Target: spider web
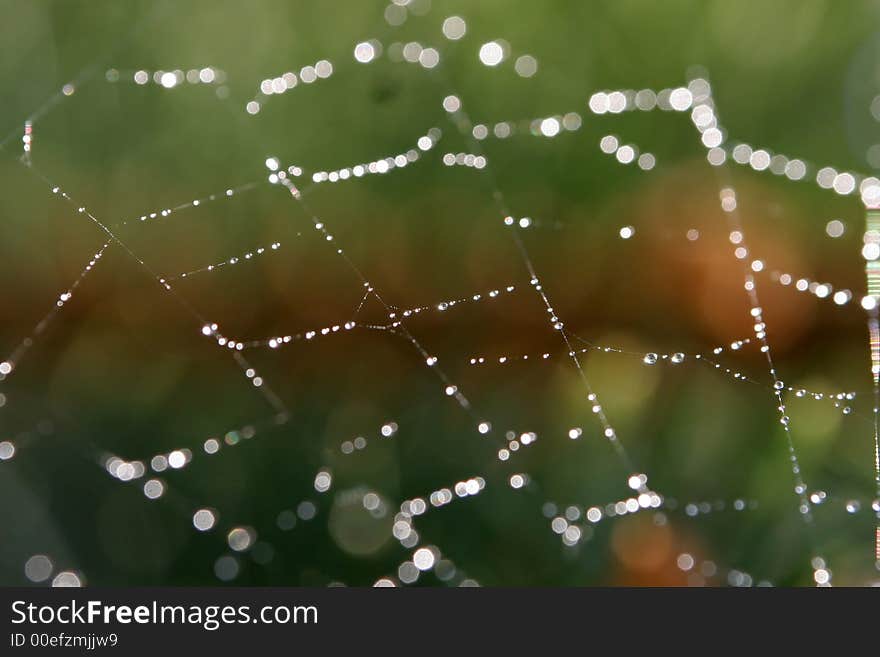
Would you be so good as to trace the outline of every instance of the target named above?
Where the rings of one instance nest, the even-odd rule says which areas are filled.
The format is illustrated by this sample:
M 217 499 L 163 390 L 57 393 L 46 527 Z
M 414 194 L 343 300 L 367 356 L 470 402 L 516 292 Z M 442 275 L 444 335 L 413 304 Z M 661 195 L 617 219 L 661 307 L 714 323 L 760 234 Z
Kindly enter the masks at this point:
M 534 118 L 486 120 L 477 94 L 461 92 L 448 62 L 460 57 L 529 85 L 546 74 L 539 60 L 503 39 L 484 38 L 466 17 L 440 15 L 421 2 L 386 6 L 374 37 L 253 83 L 253 71 L 235 96 L 232 73 L 210 64 L 184 70 L 125 67 L 103 56 L 37 108 L 1 142 L 18 214 L 52 215 L 34 261 L 13 272 L 49 287 L 47 272 L 57 267 L 67 282 L 34 325 L 21 315 L 0 372 L 6 436 L 0 445 L 6 498 L 22 505 L 35 520 L 15 523 L 17 540 L 5 559 L 9 582 L 94 583 L 201 582 L 409 585 L 604 582 L 615 566 L 621 582 L 753 585 L 767 583 L 865 583 L 880 558 L 880 472 L 877 411 L 880 364 L 875 263 L 880 255 L 880 181 L 739 141 L 727 131 L 706 70 L 659 89 L 580 90 L 580 106 Z M 151 143 L 131 136 L 167 126 L 128 126 L 117 149 L 169 169 L 174 189 L 153 187 L 139 175 L 118 174 L 142 207 L 102 194 L 101 184 L 52 146 L 74 128 L 60 121 L 66 107 L 104 116 L 106 95 L 163 94 L 182 127 Z M 804 260 L 777 245 L 760 220 L 776 191 L 789 184 L 840 197 L 850 216 L 867 217 L 861 248 L 861 277 L 840 285 L 803 273 Z M 342 84 L 356 103 L 366 76 L 389 74 L 429 99 L 432 111 L 389 128 L 377 119 L 375 140 L 345 134 L 340 158 L 284 109 L 302 96 L 319 106 L 324 88 Z M 562 217 L 535 182 L 550 149 L 598 164 L 590 174 L 674 208 L 617 211 L 608 221 L 583 222 L 584 210 Z M 867 314 L 868 342 L 838 376 L 818 377 L 795 361 L 802 385 L 775 353 L 799 338 L 806 313 Z M 652 187 L 648 177 L 663 175 L 664 154 L 641 125 L 663 122 L 691 138 L 693 194 L 673 175 Z M 198 121 L 206 112 L 224 112 L 235 134 L 219 144 L 234 157 L 206 156 L 210 189 L 188 190 L 188 169 L 199 166 Z M 820 466 L 810 424 L 828 422 L 856 442 L 858 455 Z M 719 297 L 717 343 L 692 328 L 707 307 L 689 299 L 705 292 Z M 746 450 L 768 455 L 770 485 L 752 486 Z M 747 414 L 746 437 L 722 431 Z M 720 455 L 699 446 L 706 439 L 731 443 Z M 40 501 L 33 488 L 45 487 L 54 503 Z M 694 434 L 687 440 L 674 435 L 683 422 Z M 710 277 L 705 290 L 693 285 L 693 275 Z M 862 377 L 867 350 L 873 386 Z M 27 306 L 19 292 L 6 307 Z M 76 267 L 55 263 L 77 253 Z M 746 552 L 759 536 L 764 549 Z

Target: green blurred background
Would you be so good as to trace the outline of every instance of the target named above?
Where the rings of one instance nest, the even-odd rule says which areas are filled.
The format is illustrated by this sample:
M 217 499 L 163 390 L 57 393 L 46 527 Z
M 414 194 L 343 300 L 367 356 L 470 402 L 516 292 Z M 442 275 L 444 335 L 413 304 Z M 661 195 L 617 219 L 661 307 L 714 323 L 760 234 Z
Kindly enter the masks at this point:
M 441 165 L 442 153 L 471 150 L 440 107 L 446 93 L 458 93 L 474 123 L 580 113 L 582 129 L 550 139 L 524 135 L 483 142 L 493 176 L 515 214 L 540 221 L 522 236 L 565 327 L 589 340 L 639 351 L 698 353 L 752 334 L 741 270 L 730 254 L 716 179 L 687 115 L 671 112 L 594 116 L 585 103 L 595 90 L 680 87 L 697 65 L 709 73 L 722 122 L 732 137 L 821 165 L 871 173 L 867 152 L 880 136 L 869 105 L 880 92 L 878 3 L 821 0 L 761 2 L 445 2 L 411 6 L 404 25 L 390 27 L 383 2 L 0 2 L 0 136 L 16 133 L 0 155 L 0 356 L 12 351 L 75 278 L 105 236 L 19 162 L 22 123 L 64 84 L 85 75 L 74 92 L 34 122 L 33 166 L 108 225 L 258 180 L 249 193 L 119 229 L 118 236 L 157 273 L 189 271 L 280 240 L 279 252 L 179 283 L 174 289 L 226 335 L 255 339 L 345 322 L 364 294 L 359 282 L 310 226 L 310 219 L 282 188 L 265 183 L 267 156 L 312 170 L 333 169 L 407 151 L 433 125 L 445 135 L 434 151 L 401 171 L 309 189 L 308 203 L 388 303 L 408 308 L 515 284 L 514 295 L 415 318 L 408 326 L 494 428 L 493 438 L 482 437 L 407 341 L 386 333 L 362 330 L 246 356 L 290 410 L 289 423 L 272 427 L 273 409 L 188 314 L 115 245 L 3 383 L 0 438 L 16 443 L 15 457 L 0 464 L 0 583 L 25 585 L 24 562 L 39 552 L 93 584 L 218 584 L 214 563 L 229 551 L 224 536 L 233 525 L 253 527 L 259 548 L 239 555 L 236 584 L 371 584 L 410 556 L 390 535 L 391 517 L 402 501 L 480 474 L 487 489 L 416 519 L 422 544 L 436 545 L 467 576 L 485 585 L 726 584 L 730 568 L 782 585 L 812 583 L 811 556 L 823 554 L 840 585 L 873 582 L 872 437 L 865 315 L 855 302 L 839 307 L 757 277 L 777 366 L 786 383 L 823 391 L 858 391 L 853 414 L 845 416 L 830 403 L 790 398 L 793 435 L 810 491 L 828 492 L 810 532 L 799 518 L 785 443 L 762 357 L 752 348 L 719 360 L 763 384 L 742 384 L 693 362 L 647 368 L 638 358 L 593 352 L 584 357 L 585 369 L 624 445 L 653 488 L 681 504 L 724 501 L 726 509 L 694 518 L 670 509 L 664 525 L 648 512 L 598 524 L 590 539 L 566 548 L 552 531 L 543 504 L 601 506 L 628 496 L 627 473 L 605 439 L 492 200 L 489 173 Z M 862 210 L 858 199 L 734 166 L 732 174 L 750 246 L 773 267 L 863 293 Z M 142 460 L 183 446 L 196 452 L 188 468 L 160 473 L 167 492 L 155 502 L 144 498 L 141 479 L 123 484 L 103 471 L 107 454 Z M 217 85 L 145 86 L 105 80 L 105 70 L 186 70 L 206 66 L 225 70 L 227 98 L 218 98 Z M 333 62 L 333 76 L 271 98 L 256 117 L 243 111 L 262 80 L 321 60 Z M 597 148 L 609 132 L 657 156 L 654 171 L 622 166 Z M 430 71 L 386 57 L 391 43 L 411 41 L 441 49 L 441 65 Z M 256 437 L 206 457 L 202 441 L 248 425 L 258 426 Z M 508 429 L 540 437 L 505 465 L 494 454 Z M 474 369 L 469 357 L 547 352 L 558 358 Z M 498 38 L 508 40 L 514 55 L 495 69 L 479 64 L 479 44 Z M 307 499 L 318 507 L 316 517 L 284 532 L 275 519 Z M 718 565 L 718 574 L 701 579 L 676 567 L 681 552 Z M 379 38 L 387 53 L 368 66 L 353 61 L 354 43 Z M 442 20 L 455 13 L 467 19 L 468 36 L 452 44 L 441 36 Z M 367 490 L 378 492 L 389 508 L 386 518 L 370 518 L 356 501 Z M 212 532 L 194 532 L 191 512 L 204 505 L 220 511 Z M 525 80 L 514 73 L 513 59 L 524 52 L 538 58 L 538 74 Z M 333 470 L 333 489 L 319 495 L 312 483 L 321 466 Z M 369 448 L 346 457 L 338 446 L 362 434 Z M 382 324 L 382 307 L 370 300 L 358 319 Z M 528 472 L 531 484 L 516 492 L 506 482 L 512 472 Z M 833 241 L 824 232 L 830 219 L 841 219 L 847 231 Z M 394 438 L 379 440 L 377 429 L 388 420 L 400 425 Z M 735 498 L 755 501 L 751 511 L 731 511 Z M 632 240 L 617 237 L 624 224 L 636 227 Z M 579 442 L 566 437 L 575 425 L 585 429 Z M 857 513 L 844 510 L 850 499 L 862 501 Z M 441 583 L 429 572 L 418 583 Z

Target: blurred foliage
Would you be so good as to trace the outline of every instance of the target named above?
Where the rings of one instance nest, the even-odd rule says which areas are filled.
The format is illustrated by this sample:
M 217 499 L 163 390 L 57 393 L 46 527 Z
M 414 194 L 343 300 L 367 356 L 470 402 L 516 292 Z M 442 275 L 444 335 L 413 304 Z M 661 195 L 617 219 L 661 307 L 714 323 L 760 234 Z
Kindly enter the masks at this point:
M 265 184 L 267 155 L 312 169 L 329 169 L 405 151 L 432 125 L 445 135 L 428 158 L 393 174 L 313 188 L 308 203 L 388 302 L 406 308 L 513 284 L 519 291 L 500 300 L 419 316 L 409 326 L 496 430 L 535 431 L 540 440 L 503 465 L 495 457 L 497 443 L 476 434 L 474 418 L 456 406 L 407 341 L 367 330 L 252 355 L 254 365 L 290 409 L 290 423 L 272 428 L 272 410 L 227 356 L 200 335 L 199 326 L 120 249 L 113 247 L 1 389 L 0 436 L 21 445 L 15 459 L 0 464 L 0 582 L 21 585 L 27 556 L 46 552 L 59 566 L 79 569 L 91 584 L 210 584 L 230 526 L 251 525 L 265 548 L 242 556 L 238 584 L 368 584 L 394 571 L 407 554 L 392 538 L 376 549 L 371 525 L 351 515 L 345 491 L 375 490 L 391 506 L 479 473 L 488 481 L 484 494 L 429 513 L 416 523 L 421 535 L 478 582 L 500 585 L 682 584 L 674 559 L 682 551 L 778 584 L 810 584 L 812 554 L 827 555 L 838 583 L 862 584 L 872 579 L 872 441 L 865 322 L 855 303 L 841 308 L 758 279 L 778 368 L 786 382 L 822 390 L 857 390 L 856 414 L 844 417 L 830 405 L 792 398 L 793 433 L 810 489 L 830 493 L 810 533 L 798 517 L 788 458 L 763 359 L 756 351 L 719 357 L 764 385 L 741 384 L 690 361 L 679 367 L 645 367 L 637 358 L 593 352 L 584 359 L 586 370 L 625 446 L 655 489 L 680 501 L 755 500 L 758 508 L 690 519 L 678 512 L 659 528 L 646 515 L 603 524 L 579 548 L 564 548 L 542 514 L 542 503 L 601 505 L 627 496 L 626 473 L 601 434 L 577 378 L 498 216 L 487 173 L 439 164 L 441 153 L 469 150 L 441 109 L 441 98 L 454 89 L 475 123 L 580 112 L 582 129 L 549 140 L 526 135 L 484 142 L 493 175 L 515 213 L 541 220 L 523 238 L 565 327 L 589 340 L 644 351 L 702 353 L 752 332 L 739 266 L 730 256 L 715 177 L 687 117 L 673 112 L 591 116 L 585 102 L 596 89 L 679 87 L 694 70 L 710 76 L 721 119 L 732 137 L 821 164 L 867 172 L 866 151 L 880 135 L 867 107 L 880 90 L 876 2 L 787 1 L 444 2 L 395 29 L 385 24 L 380 2 L 0 2 L 0 137 L 14 131 L 63 84 L 86 74 L 76 92 L 35 121 L 34 167 L 109 224 L 258 180 L 257 190 L 146 224 L 135 222 L 119 229 L 119 237 L 157 272 L 192 270 L 277 240 L 279 253 L 180 283 L 176 289 L 227 335 L 261 338 L 346 321 L 364 293 L 359 282 L 310 227 L 309 219 L 282 189 Z M 20 164 L 17 136 L 0 154 L 0 347 L 10 349 L 24 337 L 102 243 L 103 235 Z M 859 291 L 865 286 L 859 250 L 864 217 L 857 200 L 737 167 L 731 170 L 752 251 L 775 267 Z M 145 500 L 140 482 L 121 484 L 101 470 L 107 453 L 137 459 L 184 446 L 198 451 L 190 468 L 161 474 L 168 492 L 158 501 Z M 213 86 L 162 88 L 104 81 L 104 70 L 179 69 L 212 65 L 227 72 L 229 97 L 219 100 Z M 383 58 L 366 66 L 353 62 L 353 44 L 371 38 L 440 47 L 442 65 L 433 71 Z M 325 59 L 334 62 L 334 76 L 271 98 L 255 118 L 243 111 L 262 79 Z M 478 45 L 497 37 L 538 58 L 538 75 L 521 80 L 509 61 L 491 70 L 477 60 Z M 608 132 L 657 155 L 658 166 L 651 173 L 620 165 L 597 148 Z M 210 458 L 197 449 L 205 439 L 251 423 L 261 426 L 255 437 Z M 469 357 L 547 352 L 563 358 L 473 369 Z M 275 518 L 307 498 L 319 505 L 318 516 L 285 533 Z M 468 20 L 468 37 L 452 45 L 441 37 L 442 18 L 457 12 Z M 218 529 L 201 535 L 192 529 L 191 512 L 202 505 L 220 510 Z M 316 494 L 313 474 L 323 465 L 335 473 L 332 493 Z M 369 437 L 369 449 L 343 457 L 338 445 L 360 434 Z M 510 472 L 528 472 L 533 483 L 524 491 L 509 490 Z M 830 241 L 823 228 L 834 217 L 846 223 L 845 236 Z M 389 419 L 401 426 L 396 437 L 380 441 L 375 432 Z M 382 308 L 370 301 L 361 317 L 382 323 Z M 848 516 L 842 506 L 848 498 L 862 499 L 862 512 Z M 629 223 L 637 235 L 624 243 L 616 231 Z M 585 427 L 579 442 L 566 438 L 572 426 Z M 691 227 L 702 234 L 693 244 L 683 237 Z

